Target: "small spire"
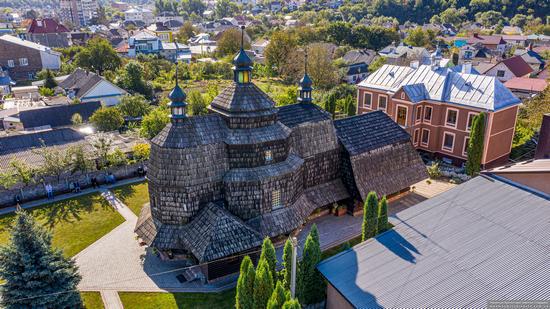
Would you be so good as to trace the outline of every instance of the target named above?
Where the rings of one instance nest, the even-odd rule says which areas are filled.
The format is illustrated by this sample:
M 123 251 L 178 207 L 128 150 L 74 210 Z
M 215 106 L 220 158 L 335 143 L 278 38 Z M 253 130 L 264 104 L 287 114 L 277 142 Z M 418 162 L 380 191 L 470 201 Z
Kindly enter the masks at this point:
M 308 62 L 308 50 L 306 46 L 305 54 L 304 69 L 304 74 L 307 74 Z
M 305 52 L 304 69 L 304 75 L 299 84 L 299 89 L 298 102 L 307 103 L 311 103 L 312 101 L 312 81 L 307 72 L 308 61 L 308 57 L 307 48 Z
M 241 50 L 244 50 L 244 31 L 245 27 L 243 24 L 241 27 Z

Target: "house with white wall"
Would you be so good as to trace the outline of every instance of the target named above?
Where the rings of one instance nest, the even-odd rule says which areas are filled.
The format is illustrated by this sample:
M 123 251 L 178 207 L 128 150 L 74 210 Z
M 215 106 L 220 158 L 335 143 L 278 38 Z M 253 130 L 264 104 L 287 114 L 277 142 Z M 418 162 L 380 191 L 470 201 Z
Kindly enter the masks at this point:
M 70 99 L 78 99 L 82 102 L 100 101 L 104 106 L 113 106 L 118 104 L 121 98 L 127 94 L 127 92 L 98 75 L 94 73 L 78 68 L 62 82 L 58 86 L 62 88 Z
M 514 78 L 528 77 L 533 71 L 532 67 L 520 56 L 515 56 L 510 58 L 502 60 L 491 66 L 485 66 L 484 70 L 479 72 L 483 75 L 496 77 L 500 82 L 505 82 Z

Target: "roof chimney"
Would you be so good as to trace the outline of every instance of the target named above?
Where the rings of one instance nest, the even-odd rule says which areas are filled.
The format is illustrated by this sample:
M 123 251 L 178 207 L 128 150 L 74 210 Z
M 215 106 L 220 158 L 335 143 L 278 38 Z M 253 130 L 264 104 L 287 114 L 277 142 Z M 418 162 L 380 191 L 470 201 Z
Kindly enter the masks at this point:
M 479 38 L 479 34 L 478 33 L 474 33 L 473 35 L 475 38 Z
M 540 131 L 539 138 L 535 154 L 535 159 L 550 159 L 550 113 L 543 115 L 543 119 Z
M 462 64 L 462 68 L 461 73 L 467 74 L 471 74 L 472 68 L 472 64 L 468 62 Z

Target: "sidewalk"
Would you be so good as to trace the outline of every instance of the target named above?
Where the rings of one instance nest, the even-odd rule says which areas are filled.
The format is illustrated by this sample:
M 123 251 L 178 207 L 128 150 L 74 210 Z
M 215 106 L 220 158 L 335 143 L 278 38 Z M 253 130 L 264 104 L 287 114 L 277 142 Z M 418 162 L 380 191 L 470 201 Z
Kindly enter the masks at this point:
M 26 209 L 31 209 L 35 207 L 40 206 L 54 202 L 57 202 L 81 196 L 86 195 L 91 193 L 100 192 L 103 190 L 115 188 L 123 185 L 141 182 L 145 180 L 144 176 L 139 178 L 130 178 L 119 181 L 113 184 L 107 185 L 103 185 L 98 188 L 88 188 L 83 190 L 79 193 L 68 193 L 57 195 L 52 199 L 41 199 L 21 204 L 21 208 Z M 16 211 L 16 206 L 1 208 L 0 211 L 0 215 L 8 214 Z

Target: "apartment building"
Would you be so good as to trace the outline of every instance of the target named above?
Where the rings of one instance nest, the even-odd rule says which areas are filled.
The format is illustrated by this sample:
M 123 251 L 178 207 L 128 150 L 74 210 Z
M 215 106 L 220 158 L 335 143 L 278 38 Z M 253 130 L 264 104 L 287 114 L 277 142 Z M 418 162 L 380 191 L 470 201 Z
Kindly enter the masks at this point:
M 518 107 L 521 101 L 495 77 L 471 74 L 471 65 L 465 64 L 460 72 L 436 65 L 422 65 L 417 68 L 403 66 L 385 65 L 373 73 L 358 85 L 358 95 L 357 102 L 359 114 L 381 109 L 409 133 L 415 147 L 445 161 L 459 165 L 467 160 L 467 149 L 473 117 L 482 112 L 487 114 L 486 121 L 484 149 L 481 164 L 486 167 L 496 166 L 507 161 L 511 148 Z
M 80 27 L 92 24 L 93 19 L 98 17 L 98 12 L 99 6 L 97 0 L 60 0 L 60 7 L 59 16 L 61 21 L 66 24 L 70 23 L 72 25 L 76 27 Z

